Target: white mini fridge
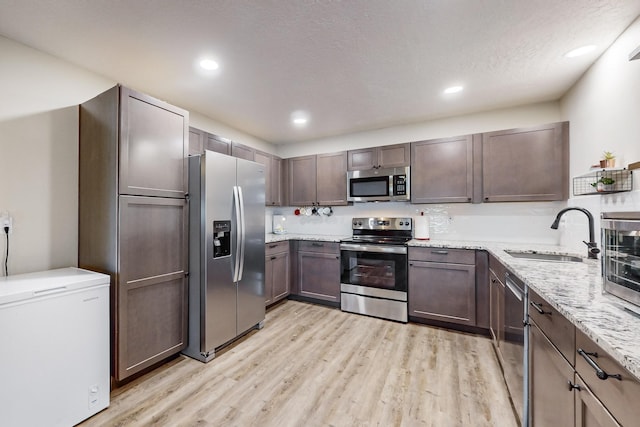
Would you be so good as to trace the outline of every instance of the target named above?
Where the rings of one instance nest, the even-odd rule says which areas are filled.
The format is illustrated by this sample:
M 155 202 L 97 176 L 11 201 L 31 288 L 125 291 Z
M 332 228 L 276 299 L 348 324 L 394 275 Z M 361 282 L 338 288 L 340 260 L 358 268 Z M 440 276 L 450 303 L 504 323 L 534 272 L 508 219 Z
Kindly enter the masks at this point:
M 0 361 L 0 424 L 4 426 L 72 426 L 109 406 L 110 380 L 109 304 L 109 276 L 76 268 L 65 268 L 42 272 L 0 277 L 0 338 L 1 342 Z

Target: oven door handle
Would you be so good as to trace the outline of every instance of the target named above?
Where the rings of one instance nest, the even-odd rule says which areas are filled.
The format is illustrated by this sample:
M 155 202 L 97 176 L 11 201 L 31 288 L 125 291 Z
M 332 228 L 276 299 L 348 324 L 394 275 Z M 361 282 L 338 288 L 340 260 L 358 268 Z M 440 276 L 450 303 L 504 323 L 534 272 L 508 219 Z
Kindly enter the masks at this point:
M 380 253 L 403 254 L 407 254 L 407 246 L 381 245 L 370 245 L 362 244 L 340 243 L 340 249 L 350 251 L 371 252 Z

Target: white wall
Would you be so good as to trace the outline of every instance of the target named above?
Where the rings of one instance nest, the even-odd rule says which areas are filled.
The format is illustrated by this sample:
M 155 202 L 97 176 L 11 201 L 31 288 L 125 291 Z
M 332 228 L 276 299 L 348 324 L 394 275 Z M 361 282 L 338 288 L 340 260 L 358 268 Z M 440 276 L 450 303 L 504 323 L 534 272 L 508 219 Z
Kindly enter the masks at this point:
M 560 107 L 558 102 L 548 102 L 517 107 L 429 121 L 405 126 L 400 126 L 321 139 L 295 144 L 286 144 L 278 146 L 277 153 L 280 157 L 286 158 L 321 153 L 327 153 L 376 146 L 409 142 L 437 138 L 446 137 L 536 125 L 555 122 L 560 120 Z
M 599 59 L 561 100 L 561 109 L 562 119 L 571 121 L 571 176 L 579 176 L 589 172 L 590 166 L 597 163 L 605 150 L 614 152 L 617 157 L 617 167 L 625 167 L 630 163 L 640 161 L 640 60 L 628 61 L 629 54 L 640 45 L 640 18 L 638 18 Z M 598 218 L 601 212 L 616 211 L 640 211 L 640 169 L 634 171 L 634 191 L 609 195 L 575 196 L 569 200 L 569 205 L 583 207 L 591 211 L 596 219 L 596 232 L 599 227 Z M 586 216 L 577 211 L 566 215 L 566 219 L 560 228 L 562 245 L 584 248 L 581 242 L 587 238 Z
M 14 274 L 53 268 L 77 265 L 78 112 L 78 104 L 113 86 L 114 82 L 4 38 L 0 37 L 0 57 L 3 61 L 0 70 L 0 103 L 0 211 L 8 211 L 13 218 L 14 227 L 10 237 L 9 273 Z M 3 235 L 0 251 L 4 262 L 5 244 Z

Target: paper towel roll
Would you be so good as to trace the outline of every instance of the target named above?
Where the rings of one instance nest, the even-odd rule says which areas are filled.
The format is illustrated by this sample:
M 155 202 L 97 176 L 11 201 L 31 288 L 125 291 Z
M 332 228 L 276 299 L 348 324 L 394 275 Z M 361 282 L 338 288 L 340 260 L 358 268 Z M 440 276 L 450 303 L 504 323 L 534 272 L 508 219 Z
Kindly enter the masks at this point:
M 421 240 L 430 240 L 429 229 L 429 220 L 427 216 L 415 216 L 414 219 L 414 238 Z

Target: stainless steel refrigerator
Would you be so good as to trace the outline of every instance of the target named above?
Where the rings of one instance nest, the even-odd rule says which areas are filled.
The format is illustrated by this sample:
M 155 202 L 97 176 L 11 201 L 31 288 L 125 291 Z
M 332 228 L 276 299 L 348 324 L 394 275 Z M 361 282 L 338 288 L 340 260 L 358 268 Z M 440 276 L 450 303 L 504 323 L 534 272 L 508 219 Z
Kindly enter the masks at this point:
M 205 150 L 204 155 L 189 157 L 189 194 L 190 200 L 189 255 L 189 344 L 183 353 L 205 363 L 214 358 L 216 350 L 252 329 L 262 327 L 265 316 L 264 272 L 265 222 L 265 168 L 257 163 Z

